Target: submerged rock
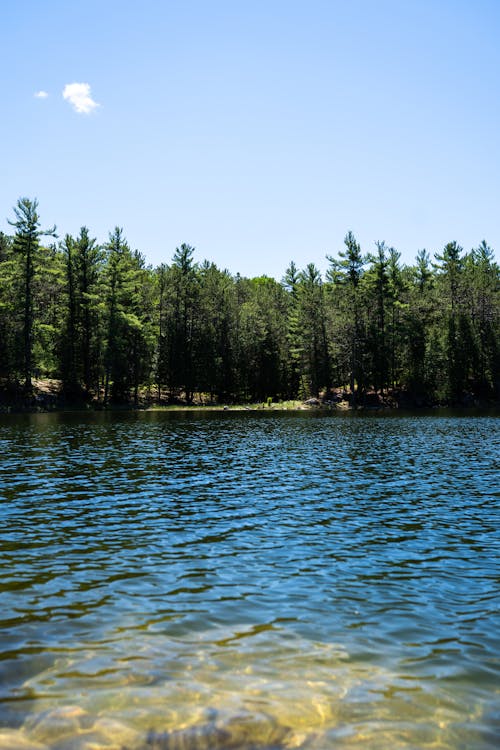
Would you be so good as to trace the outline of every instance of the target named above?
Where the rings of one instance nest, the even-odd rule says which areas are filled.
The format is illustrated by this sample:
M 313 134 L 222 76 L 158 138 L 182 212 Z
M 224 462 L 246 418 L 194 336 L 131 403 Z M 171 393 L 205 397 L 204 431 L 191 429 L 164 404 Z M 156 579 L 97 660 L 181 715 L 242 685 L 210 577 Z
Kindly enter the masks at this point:
M 43 711 L 28 717 L 21 731 L 0 731 L 0 750 L 125 750 L 140 746 L 140 736 L 138 731 L 112 718 L 95 717 L 77 705 L 66 705 Z
M 215 721 L 178 730 L 163 732 L 150 731 L 143 750 L 277 750 L 288 747 L 287 739 L 291 736 L 291 729 L 266 716 L 259 717 L 242 715 L 220 724 Z
M 76 705 L 68 705 L 55 708 L 30 717 L 25 724 L 25 728 L 30 736 L 39 742 L 53 742 L 67 736 L 75 736 L 91 724 L 91 718 L 86 711 Z
M 150 731 L 147 738 L 144 750 L 179 750 L 217 750 L 231 747 L 228 743 L 230 737 L 229 733 L 211 724 L 195 727 L 191 727 L 186 729 L 169 732 L 160 732 Z
M 48 750 L 47 745 L 35 741 L 25 736 L 25 735 L 21 730 L 13 729 L 0 729 L 0 750 Z

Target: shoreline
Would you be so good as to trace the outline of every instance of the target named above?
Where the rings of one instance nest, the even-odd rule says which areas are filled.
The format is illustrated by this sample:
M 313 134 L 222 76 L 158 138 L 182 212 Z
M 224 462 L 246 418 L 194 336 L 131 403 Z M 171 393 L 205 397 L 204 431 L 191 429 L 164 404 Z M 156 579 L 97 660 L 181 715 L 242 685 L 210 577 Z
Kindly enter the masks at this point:
M 47 413 L 73 412 L 77 413 L 120 412 L 241 412 L 245 411 L 262 413 L 307 411 L 330 413 L 367 413 L 432 412 L 445 409 L 467 412 L 476 411 L 497 411 L 500 406 L 500 400 L 480 398 L 471 393 L 464 393 L 461 401 L 434 400 L 429 396 L 416 396 L 405 390 L 393 389 L 383 394 L 370 390 L 355 399 L 345 388 L 335 388 L 319 397 L 309 397 L 305 399 L 292 399 L 272 401 L 270 397 L 265 401 L 246 403 L 214 403 L 204 394 L 198 394 L 196 399 L 190 404 L 183 402 L 180 397 L 174 402 L 161 401 L 144 391 L 140 395 L 138 402 L 112 403 L 105 404 L 96 398 L 85 400 L 81 398 L 69 399 L 62 393 L 61 381 L 50 379 L 33 380 L 33 390 L 31 396 L 26 396 L 21 389 L 0 391 L 0 414 Z
M 310 412 L 315 413 L 344 415 L 351 414 L 377 414 L 391 415 L 407 413 L 416 413 L 427 414 L 445 411 L 459 412 L 463 414 L 485 412 L 500 414 L 500 402 L 486 402 L 467 404 L 448 404 L 389 406 L 376 406 L 341 404 L 337 405 L 308 405 L 302 402 L 284 402 L 283 404 L 277 403 L 270 406 L 261 404 L 245 404 L 207 405 L 199 404 L 185 405 L 181 404 L 147 405 L 126 405 L 110 404 L 105 407 L 99 406 L 72 404 L 61 404 L 42 407 L 38 406 L 0 405 L 0 416 L 31 414 L 53 414 L 72 413 L 76 414 L 146 413 L 240 413 L 247 412 L 259 414 Z

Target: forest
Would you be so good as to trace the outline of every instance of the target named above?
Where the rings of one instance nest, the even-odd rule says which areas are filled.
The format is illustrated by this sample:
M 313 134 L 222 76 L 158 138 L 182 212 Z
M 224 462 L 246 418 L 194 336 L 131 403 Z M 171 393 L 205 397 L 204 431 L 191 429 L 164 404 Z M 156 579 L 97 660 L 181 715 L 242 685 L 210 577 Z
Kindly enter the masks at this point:
M 236 276 L 208 261 L 195 262 L 194 248 L 184 243 L 174 250 L 171 261 L 152 268 L 138 250 L 130 249 L 122 229 L 116 227 L 101 246 L 83 226 L 78 236 L 56 237 L 56 227 L 43 229 L 36 200 L 19 198 L 9 221 L 12 232 L 0 234 L 0 398 L 3 404 L 29 403 L 34 393 L 34 380 L 56 380 L 64 404 L 139 405 L 143 400 L 190 404 L 201 397 L 211 403 L 245 403 L 318 397 L 328 400 L 342 392 L 352 405 L 360 405 L 375 394 L 417 406 L 498 401 L 500 394 L 499 267 L 486 241 L 466 252 L 453 240 L 432 255 L 424 249 L 418 252 L 413 265 L 402 265 L 399 252 L 381 241 L 365 254 L 351 231 L 346 234 L 343 247 L 328 259 L 328 268 L 324 278 L 313 262 L 301 270 L 291 261 L 280 282 L 265 275 L 254 278 Z

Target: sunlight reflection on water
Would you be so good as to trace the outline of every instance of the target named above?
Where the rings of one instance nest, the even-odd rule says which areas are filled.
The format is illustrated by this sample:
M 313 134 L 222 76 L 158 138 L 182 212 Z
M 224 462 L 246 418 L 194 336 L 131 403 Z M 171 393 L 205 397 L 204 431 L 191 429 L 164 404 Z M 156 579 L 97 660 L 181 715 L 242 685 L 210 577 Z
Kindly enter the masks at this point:
M 469 693 L 449 683 L 433 688 L 409 673 L 392 673 L 383 666 L 351 658 L 342 645 L 314 642 L 298 637 L 287 625 L 274 624 L 262 629 L 250 626 L 202 631 L 182 639 L 169 639 L 143 631 L 111 636 L 107 642 L 77 654 L 55 654 L 54 665 L 22 684 L 21 692 L 30 703 L 28 718 L 18 732 L 25 738 L 59 748 L 122 747 L 206 748 L 219 747 L 386 747 L 453 747 L 470 735 L 470 723 L 481 719 L 485 708 Z
M 183 750 L 291 748 L 426 748 L 491 750 L 499 745 L 498 499 L 495 480 L 498 463 L 498 421 L 490 417 L 416 417 L 340 418 L 311 415 L 103 415 L 39 415 L 0 421 L 0 486 L 2 493 L 0 660 L 0 750 Z

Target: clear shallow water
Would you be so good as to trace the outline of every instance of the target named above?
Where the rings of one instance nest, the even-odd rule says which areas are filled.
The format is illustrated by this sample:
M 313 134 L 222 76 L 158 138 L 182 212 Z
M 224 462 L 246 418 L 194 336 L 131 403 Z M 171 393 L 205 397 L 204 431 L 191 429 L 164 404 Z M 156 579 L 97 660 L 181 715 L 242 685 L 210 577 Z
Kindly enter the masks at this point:
M 491 416 L 341 416 L 304 413 L 148 413 L 126 414 L 5 416 L 0 420 L 0 750 L 43 750 L 269 748 L 454 748 L 484 750 L 500 745 L 499 501 L 498 496 L 499 420 Z

